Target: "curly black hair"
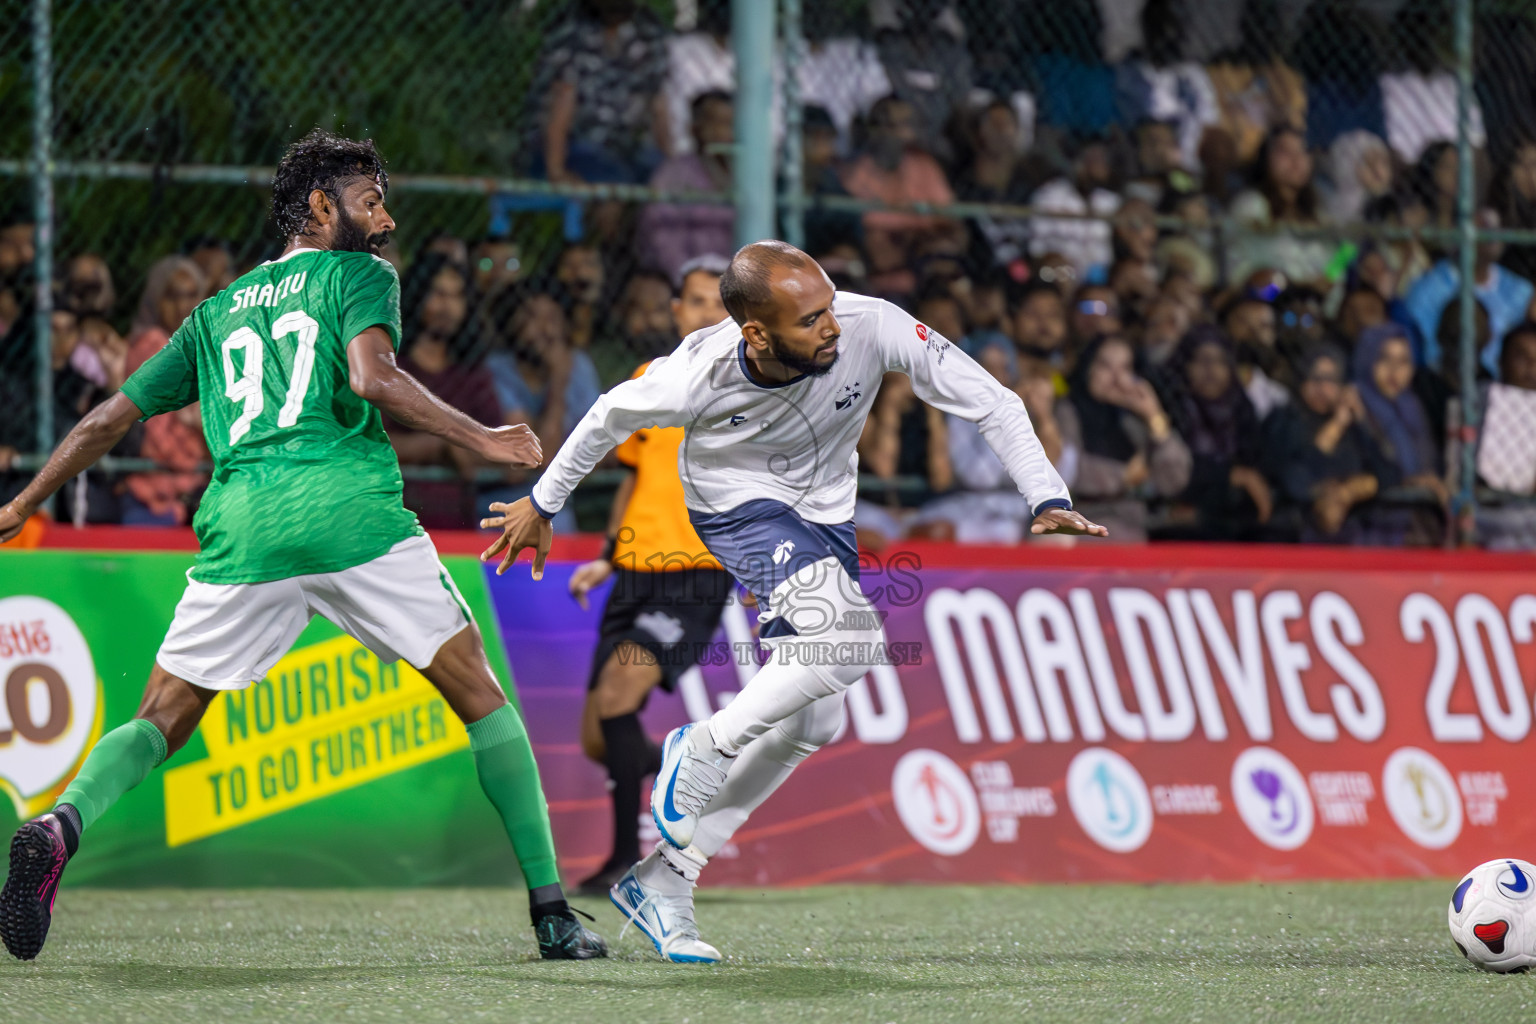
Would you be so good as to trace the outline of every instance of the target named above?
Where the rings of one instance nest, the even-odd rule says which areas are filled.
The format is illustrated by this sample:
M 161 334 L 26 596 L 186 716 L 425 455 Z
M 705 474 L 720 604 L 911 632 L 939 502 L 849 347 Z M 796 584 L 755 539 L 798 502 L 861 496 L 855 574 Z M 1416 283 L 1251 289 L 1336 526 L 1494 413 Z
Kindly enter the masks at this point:
M 271 208 L 272 220 L 280 236 L 286 239 L 304 232 L 310 219 L 309 196 L 317 188 L 338 203 L 340 187 L 347 179 L 360 176 L 376 180 L 387 193 L 388 181 L 382 160 L 371 139 L 356 141 L 343 138 L 317 127 L 287 149 L 274 175 Z

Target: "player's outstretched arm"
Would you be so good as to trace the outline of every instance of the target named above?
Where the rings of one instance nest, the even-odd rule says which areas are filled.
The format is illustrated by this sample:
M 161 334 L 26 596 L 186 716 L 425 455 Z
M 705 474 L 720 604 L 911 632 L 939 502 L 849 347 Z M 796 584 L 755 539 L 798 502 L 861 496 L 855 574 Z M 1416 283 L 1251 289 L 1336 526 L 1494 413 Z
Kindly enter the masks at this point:
M 391 338 L 381 327 L 371 327 L 351 340 L 347 350 L 350 384 L 354 392 L 408 428 L 428 433 L 475 453 L 489 462 L 527 468 L 541 465 L 542 452 L 538 439 L 527 424 L 497 427 L 488 427 L 441 401 L 417 380 L 398 366 Z
M 92 465 L 115 446 L 141 416 L 141 410 L 129 399 L 119 392 L 88 413 L 61 442 L 44 467 L 20 494 L 0 510 L 0 544 L 17 536 L 28 518 L 67 481 Z

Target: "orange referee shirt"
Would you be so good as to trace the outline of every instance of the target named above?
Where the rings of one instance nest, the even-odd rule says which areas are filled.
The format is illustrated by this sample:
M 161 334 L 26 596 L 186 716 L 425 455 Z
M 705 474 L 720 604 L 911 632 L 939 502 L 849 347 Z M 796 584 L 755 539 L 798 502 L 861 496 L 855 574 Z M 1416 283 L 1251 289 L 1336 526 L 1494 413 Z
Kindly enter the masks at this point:
M 619 460 L 636 471 L 633 491 L 618 532 L 612 560 L 618 566 L 636 571 L 669 571 L 693 568 L 721 569 L 690 523 L 678 469 L 678 454 L 685 435 L 682 427 L 652 427 L 636 431 L 615 450 Z M 649 366 L 646 362 L 632 375 L 639 378 Z

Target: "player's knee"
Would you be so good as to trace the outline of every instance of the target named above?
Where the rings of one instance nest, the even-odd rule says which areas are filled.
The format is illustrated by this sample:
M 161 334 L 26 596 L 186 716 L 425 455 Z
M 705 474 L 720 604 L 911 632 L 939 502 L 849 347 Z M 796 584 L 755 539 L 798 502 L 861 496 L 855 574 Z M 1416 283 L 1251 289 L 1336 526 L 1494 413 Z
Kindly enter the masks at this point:
M 801 759 L 808 757 L 822 746 L 831 741 L 843 724 L 844 712 L 844 696 L 840 693 L 816 701 L 776 726 L 791 753 Z

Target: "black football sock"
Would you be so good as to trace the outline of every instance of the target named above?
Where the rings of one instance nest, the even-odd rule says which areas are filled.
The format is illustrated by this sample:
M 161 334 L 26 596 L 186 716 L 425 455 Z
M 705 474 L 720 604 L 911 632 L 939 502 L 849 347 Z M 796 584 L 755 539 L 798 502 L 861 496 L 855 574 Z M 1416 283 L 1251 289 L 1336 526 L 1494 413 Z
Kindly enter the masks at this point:
M 604 761 L 613 784 L 611 793 L 614 827 L 613 853 L 609 863 L 629 865 L 640 860 L 639 823 L 643 780 L 651 765 L 653 745 L 644 732 L 636 712 L 599 722 L 606 745 Z
M 532 921 L 536 926 L 541 917 L 552 914 L 568 915 L 570 910 L 560 884 L 555 883 L 530 889 L 529 894 L 530 913 Z
M 77 852 L 79 840 L 83 829 L 80 813 L 72 804 L 62 803 L 53 808 L 53 813 L 60 822 L 63 830 L 67 853 L 71 857 Z

